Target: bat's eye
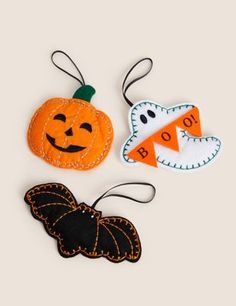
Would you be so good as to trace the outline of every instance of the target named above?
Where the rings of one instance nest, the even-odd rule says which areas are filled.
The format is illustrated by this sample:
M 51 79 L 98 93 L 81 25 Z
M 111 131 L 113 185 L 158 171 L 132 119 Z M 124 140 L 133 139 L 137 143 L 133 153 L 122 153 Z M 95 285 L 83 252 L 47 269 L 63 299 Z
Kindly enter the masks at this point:
M 90 124 L 86 122 L 84 124 L 83 122 L 80 126 L 80 128 L 82 128 L 86 130 L 91 133 L 92 132 L 92 128 L 91 124 Z
M 59 120 L 65 122 L 66 122 L 66 116 L 63 114 L 58 114 L 56 115 L 55 115 L 53 119 L 55 120 Z
M 140 115 L 140 119 L 142 123 L 146 124 L 147 123 L 147 119 L 145 115 L 141 114 L 143 115 Z
M 156 117 L 156 115 L 152 110 L 148 110 L 147 113 L 149 117 L 154 118 Z
M 91 215 L 91 218 L 94 218 L 94 215 Z

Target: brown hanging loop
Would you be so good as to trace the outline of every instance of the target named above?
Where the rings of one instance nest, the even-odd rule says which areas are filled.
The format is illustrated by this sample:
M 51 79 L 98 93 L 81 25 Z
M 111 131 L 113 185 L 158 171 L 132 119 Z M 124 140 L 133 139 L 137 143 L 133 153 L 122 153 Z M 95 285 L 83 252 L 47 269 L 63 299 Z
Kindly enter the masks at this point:
M 156 192 L 156 190 L 155 186 L 149 183 L 143 182 L 128 182 L 130 183 L 125 183 L 119 184 L 113 187 L 108 190 L 103 194 L 95 201 L 91 207 L 94 208 L 95 208 L 96 204 L 101 200 L 110 197 L 118 197 L 127 199 L 136 202 L 144 204 L 151 202 L 155 196 Z M 152 188 L 152 194 L 150 198 L 146 200 L 139 200 L 139 199 L 124 195 L 124 194 L 111 193 L 109 194 L 110 191 L 122 186 L 126 186 L 128 185 L 137 185 L 148 186 Z
M 79 82 L 81 86 L 85 85 L 85 81 L 83 76 L 81 72 L 75 63 L 68 54 L 61 50 L 57 50 L 53 52 L 51 56 L 51 60 L 55 67 L 57 67 L 57 68 L 73 78 Z M 65 70 L 57 64 L 55 62 L 54 58 L 55 54 L 60 54 L 58 53 L 62 54 L 67 57 L 76 69 L 78 72 L 81 79 L 81 80 L 72 74 Z
M 148 75 L 150 71 L 151 71 L 153 66 L 153 62 L 152 59 L 147 57 L 140 60 L 130 68 L 130 69 L 126 75 L 122 84 L 122 93 L 125 100 L 128 104 L 128 105 L 132 107 L 133 105 L 133 103 L 127 98 L 126 93 L 130 86 L 136 82 L 143 78 L 147 75 Z M 150 63 L 150 67 L 148 68 L 147 72 L 136 78 L 126 84 L 127 80 L 131 73 L 134 69 L 136 67 L 142 62 L 145 62 L 143 61 L 147 61 Z

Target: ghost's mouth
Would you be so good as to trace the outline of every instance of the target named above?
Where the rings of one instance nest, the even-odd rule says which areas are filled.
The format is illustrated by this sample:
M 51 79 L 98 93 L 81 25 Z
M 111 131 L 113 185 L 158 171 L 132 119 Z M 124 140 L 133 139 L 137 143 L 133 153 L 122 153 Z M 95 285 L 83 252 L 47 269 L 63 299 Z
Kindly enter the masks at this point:
M 46 134 L 47 139 L 52 146 L 58 150 L 63 152 L 72 153 L 78 152 L 83 150 L 87 148 L 85 147 L 74 145 L 69 145 L 68 147 L 64 148 L 59 146 L 55 144 L 55 138 L 51 137 L 50 135 Z

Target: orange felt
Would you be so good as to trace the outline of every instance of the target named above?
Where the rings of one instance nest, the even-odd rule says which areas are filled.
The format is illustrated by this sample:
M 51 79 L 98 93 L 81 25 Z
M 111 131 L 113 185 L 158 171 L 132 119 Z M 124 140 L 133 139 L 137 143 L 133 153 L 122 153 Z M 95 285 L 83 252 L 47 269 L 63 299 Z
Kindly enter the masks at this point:
M 130 158 L 136 161 L 145 163 L 151 166 L 157 167 L 156 157 L 154 147 L 153 142 L 148 139 L 150 138 L 148 138 L 137 146 L 128 154 L 129 158 Z
M 106 114 L 98 110 L 88 102 L 80 99 L 72 99 L 54 98 L 45 102 L 35 113 L 30 123 L 28 131 L 28 140 L 29 146 L 34 153 L 52 165 L 64 168 L 72 168 L 80 170 L 87 170 L 96 166 L 102 162 L 109 152 L 113 139 L 113 129 L 111 121 Z M 49 142 L 46 135 L 55 139 L 55 145 L 63 149 L 72 146 L 79 146 L 85 148 L 78 152 L 66 152 L 59 150 Z M 84 123 L 89 123 L 92 128 L 92 132 L 79 127 Z M 66 118 L 65 122 L 59 120 L 55 120 L 54 117 L 59 114 L 63 114 Z M 73 135 L 67 135 L 64 133 L 71 128 Z
M 179 151 L 179 147 L 178 142 L 176 131 L 176 127 L 172 122 L 171 124 L 163 128 L 153 135 L 151 140 L 157 143 L 167 147 L 173 150 L 178 151 Z
M 157 143 L 175 151 L 179 151 L 179 147 L 176 129 L 178 127 L 188 132 L 192 135 L 197 137 L 201 137 L 202 135 L 200 121 L 199 111 L 196 106 L 189 111 L 147 138 L 132 150 L 128 153 L 128 157 L 136 161 L 141 162 L 157 167 L 156 152 L 155 154 L 154 143 Z

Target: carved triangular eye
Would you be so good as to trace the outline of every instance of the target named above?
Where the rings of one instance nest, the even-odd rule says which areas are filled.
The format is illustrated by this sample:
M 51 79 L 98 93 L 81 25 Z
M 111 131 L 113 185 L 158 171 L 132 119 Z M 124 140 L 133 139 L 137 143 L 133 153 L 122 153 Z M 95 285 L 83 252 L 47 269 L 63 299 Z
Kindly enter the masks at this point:
M 56 115 L 55 115 L 53 119 L 56 120 L 60 120 L 64 122 L 66 122 L 66 116 L 63 114 L 58 114 Z
M 91 124 L 90 124 L 86 122 L 84 124 L 83 122 L 80 126 L 80 128 L 86 129 L 87 131 L 91 133 L 92 132 L 92 128 Z

